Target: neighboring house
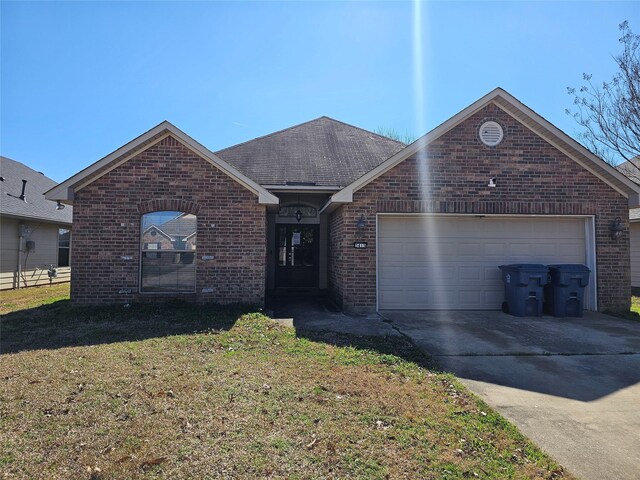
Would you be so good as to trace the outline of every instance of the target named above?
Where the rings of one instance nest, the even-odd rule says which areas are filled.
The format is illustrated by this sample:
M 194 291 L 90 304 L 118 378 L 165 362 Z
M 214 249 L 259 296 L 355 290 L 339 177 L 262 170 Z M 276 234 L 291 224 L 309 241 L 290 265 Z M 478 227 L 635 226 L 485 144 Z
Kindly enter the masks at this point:
M 640 184 L 640 155 L 633 158 L 618 165 L 616 168 L 637 184 Z
M 0 158 L 0 290 L 70 281 L 70 266 L 72 206 L 57 208 L 57 202 L 45 199 L 44 192 L 55 186 L 56 182 L 21 163 L 5 157 Z M 55 277 L 51 277 L 49 273 L 52 265 L 55 269 Z
M 361 129 L 324 117 L 213 153 L 166 121 L 48 191 L 47 198 L 74 205 L 74 241 L 72 301 L 83 304 L 162 300 L 177 297 L 199 302 L 249 302 L 262 304 L 268 291 L 327 291 L 346 311 L 365 312 L 380 309 L 499 309 L 504 295 L 498 265 L 510 263 L 579 263 L 588 265 L 594 273 L 586 297 L 586 309 L 628 309 L 630 300 L 629 231 L 628 208 L 638 206 L 640 187 L 500 88 L 495 89 L 409 146 Z M 149 249 L 151 230 L 170 241 Z M 620 217 L 622 232 L 614 233 L 615 218 Z
M 631 270 L 631 283 L 632 287 L 640 288 L 640 208 L 633 208 L 629 210 L 630 232 L 630 248 Z M 618 165 L 617 169 L 623 173 L 637 184 L 640 184 L 640 155 L 633 158 Z

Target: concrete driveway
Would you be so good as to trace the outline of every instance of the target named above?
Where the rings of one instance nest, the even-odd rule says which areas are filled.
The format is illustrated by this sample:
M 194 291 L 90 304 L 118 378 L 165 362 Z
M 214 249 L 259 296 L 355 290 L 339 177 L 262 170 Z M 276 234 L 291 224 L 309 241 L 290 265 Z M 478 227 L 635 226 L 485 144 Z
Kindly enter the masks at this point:
M 516 425 L 525 434 L 573 473 L 586 479 L 640 479 L 640 323 L 586 311 L 584 318 L 558 319 L 550 317 L 534 318 L 517 318 L 498 312 L 384 311 L 381 315 L 395 327 L 436 359 L 443 368 L 453 372 L 475 393 Z

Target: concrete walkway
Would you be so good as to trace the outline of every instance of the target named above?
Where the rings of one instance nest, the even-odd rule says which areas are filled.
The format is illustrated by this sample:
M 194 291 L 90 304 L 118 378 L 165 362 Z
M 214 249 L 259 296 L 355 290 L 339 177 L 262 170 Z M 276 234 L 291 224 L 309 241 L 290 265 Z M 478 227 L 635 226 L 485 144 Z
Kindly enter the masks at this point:
M 443 368 L 453 372 L 469 388 L 516 425 L 521 431 L 573 473 L 586 479 L 601 480 L 640 479 L 640 323 L 589 312 L 583 318 L 559 319 L 550 317 L 534 318 L 517 318 L 498 312 L 480 312 L 388 311 L 381 314 L 395 327 L 436 359 Z
M 348 315 L 337 309 L 323 296 L 311 297 L 302 297 L 289 296 L 289 297 L 270 299 L 270 311 L 267 312 L 271 318 L 287 326 L 292 326 L 301 331 L 326 331 L 364 336 L 397 336 L 402 335 L 380 316 L 376 314 L 368 315 Z

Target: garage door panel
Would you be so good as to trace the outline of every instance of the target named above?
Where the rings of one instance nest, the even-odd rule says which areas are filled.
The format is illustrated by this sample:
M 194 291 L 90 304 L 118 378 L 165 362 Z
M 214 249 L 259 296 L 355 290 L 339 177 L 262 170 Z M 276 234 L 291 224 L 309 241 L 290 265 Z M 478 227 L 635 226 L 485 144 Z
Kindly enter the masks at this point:
M 457 300 L 457 308 L 478 308 L 479 305 L 482 305 L 483 292 L 479 290 L 466 290 L 460 289 Z M 450 308 L 455 308 L 455 305 Z
M 425 301 L 433 301 L 433 295 L 431 291 L 427 289 L 413 289 L 405 291 L 403 298 L 403 302 L 407 305 L 410 305 L 414 307 L 420 305 Z
M 498 288 L 500 289 L 484 291 L 484 305 L 501 305 L 504 299 L 504 288 Z
M 483 268 L 480 266 L 458 266 L 459 278 L 460 282 L 465 282 L 472 281 L 476 283 L 482 280 L 483 276 Z
M 479 254 L 483 254 L 486 256 L 493 256 L 504 257 L 505 252 L 508 248 L 508 244 L 504 243 L 495 243 L 491 242 L 485 244 L 483 249 L 479 249 L 477 253 Z
M 378 283 L 381 288 L 402 289 L 431 288 L 435 286 L 448 287 L 458 285 L 458 281 L 455 270 L 451 269 L 430 269 L 421 271 L 417 270 L 409 273 L 409 269 L 403 269 L 403 276 L 394 278 L 387 276 L 380 278 Z
M 508 223 L 498 220 L 488 219 L 488 221 L 484 222 L 486 231 L 495 238 L 529 238 L 531 233 L 531 228 L 529 224 L 525 222 L 516 221 L 514 222 Z
M 459 252 L 458 245 L 449 241 L 449 239 L 445 239 L 444 241 L 436 242 L 433 248 L 423 245 L 422 250 L 423 252 L 427 252 L 427 254 L 436 252 L 445 257 L 457 255 Z
M 393 309 L 500 309 L 504 293 L 499 265 L 511 263 L 585 263 L 586 255 L 584 219 L 531 217 L 527 218 L 466 217 L 380 217 L 378 227 L 378 275 L 379 307 Z
M 534 256 L 539 257 L 554 257 L 558 255 L 558 251 L 557 244 L 549 244 L 539 243 L 533 246 L 533 252 Z
M 532 255 L 532 245 L 529 243 L 525 243 L 521 242 L 519 243 L 511 242 L 507 247 L 506 253 L 507 253 L 511 256 L 517 256 L 519 257 Z
M 456 271 L 449 268 L 440 268 L 432 266 L 427 266 L 420 268 L 407 266 L 403 271 L 405 278 L 412 280 L 412 283 L 428 285 L 435 284 L 448 284 L 457 281 Z
M 433 301 L 435 308 L 447 309 L 448 308 L 453 308 L 452 305 L 456 305 L 458 302 L 458 297 L 459 293 L 458 289 L 448 288 L 434 288 L 431 292 L 431 297 Z
M 481 244 L 476 242 L 477 243 L 460 242 L 459 239 L 457 243 L 458 245 L 457 252 L 459 255 L 476 256 L 482 248 Z M 452 239 L 449 241 L 451 242 L 454 240 Z
M 403 278 L 403 268 L 398 266 L 393 266 L 391 263 L 391 266 L 386 266 L 385 271 L 385 275 L 384 277 L 388 285 L 392 285 L 394 280 Z M 380 278 L 380 284 L 383 285 L 383 280 Z M 385 267 L 385 265 L 383 264 L 380 266 Z
M 383 242 L 379 245 L 379 251 L 386 256 L 396 254 L 401 254 L 404 246 L 404 242 L 399 240 L 394 240 L 385 238 Z
M 401 290 L 382 289 L 380 295 L 379 302 L 388 306 L 387 308 L 395 309 L 398 308 L 407 308 L 403 307 L 405 292 Z
M 495 284 L 498 281 L 502 281 L 501 276 L 501 271 L 493 265 L 489 266 L 484 266 L 484 280 Z M 515 263 L 524 263 L 522 262 L 512 262 Z
M 580 249 L 584 248 L 583 245 L 584 244 L 576 243 L 575 244 L 561 245 L 558 246 L 558 254 L 563 257 L 571 258 L 575 258 L 577 262 L 568 262 L 571 263 L 579 263 L 584 256 L 580 254 Z
M 557 221 L 553 220 L 548 221 L 550 222 L 541 223 L 537 224 L 536 227 L 537 232 L 539 235 L 547 237 L 551 236 L 556 237 L 561 236 L 561 232 L 559 230 Z

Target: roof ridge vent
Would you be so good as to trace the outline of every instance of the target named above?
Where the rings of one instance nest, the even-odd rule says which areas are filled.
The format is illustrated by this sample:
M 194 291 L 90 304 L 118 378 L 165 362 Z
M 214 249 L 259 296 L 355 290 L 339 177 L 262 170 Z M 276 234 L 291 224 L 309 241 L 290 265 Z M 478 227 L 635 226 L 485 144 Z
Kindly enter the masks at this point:
M 482 124 L 479 130 L 479 136 L 482 143 L 488 146 L 497 146 L 502 140 L 504 135 L 502 127 L 498 123 L 494 121 L 489 121 Z

